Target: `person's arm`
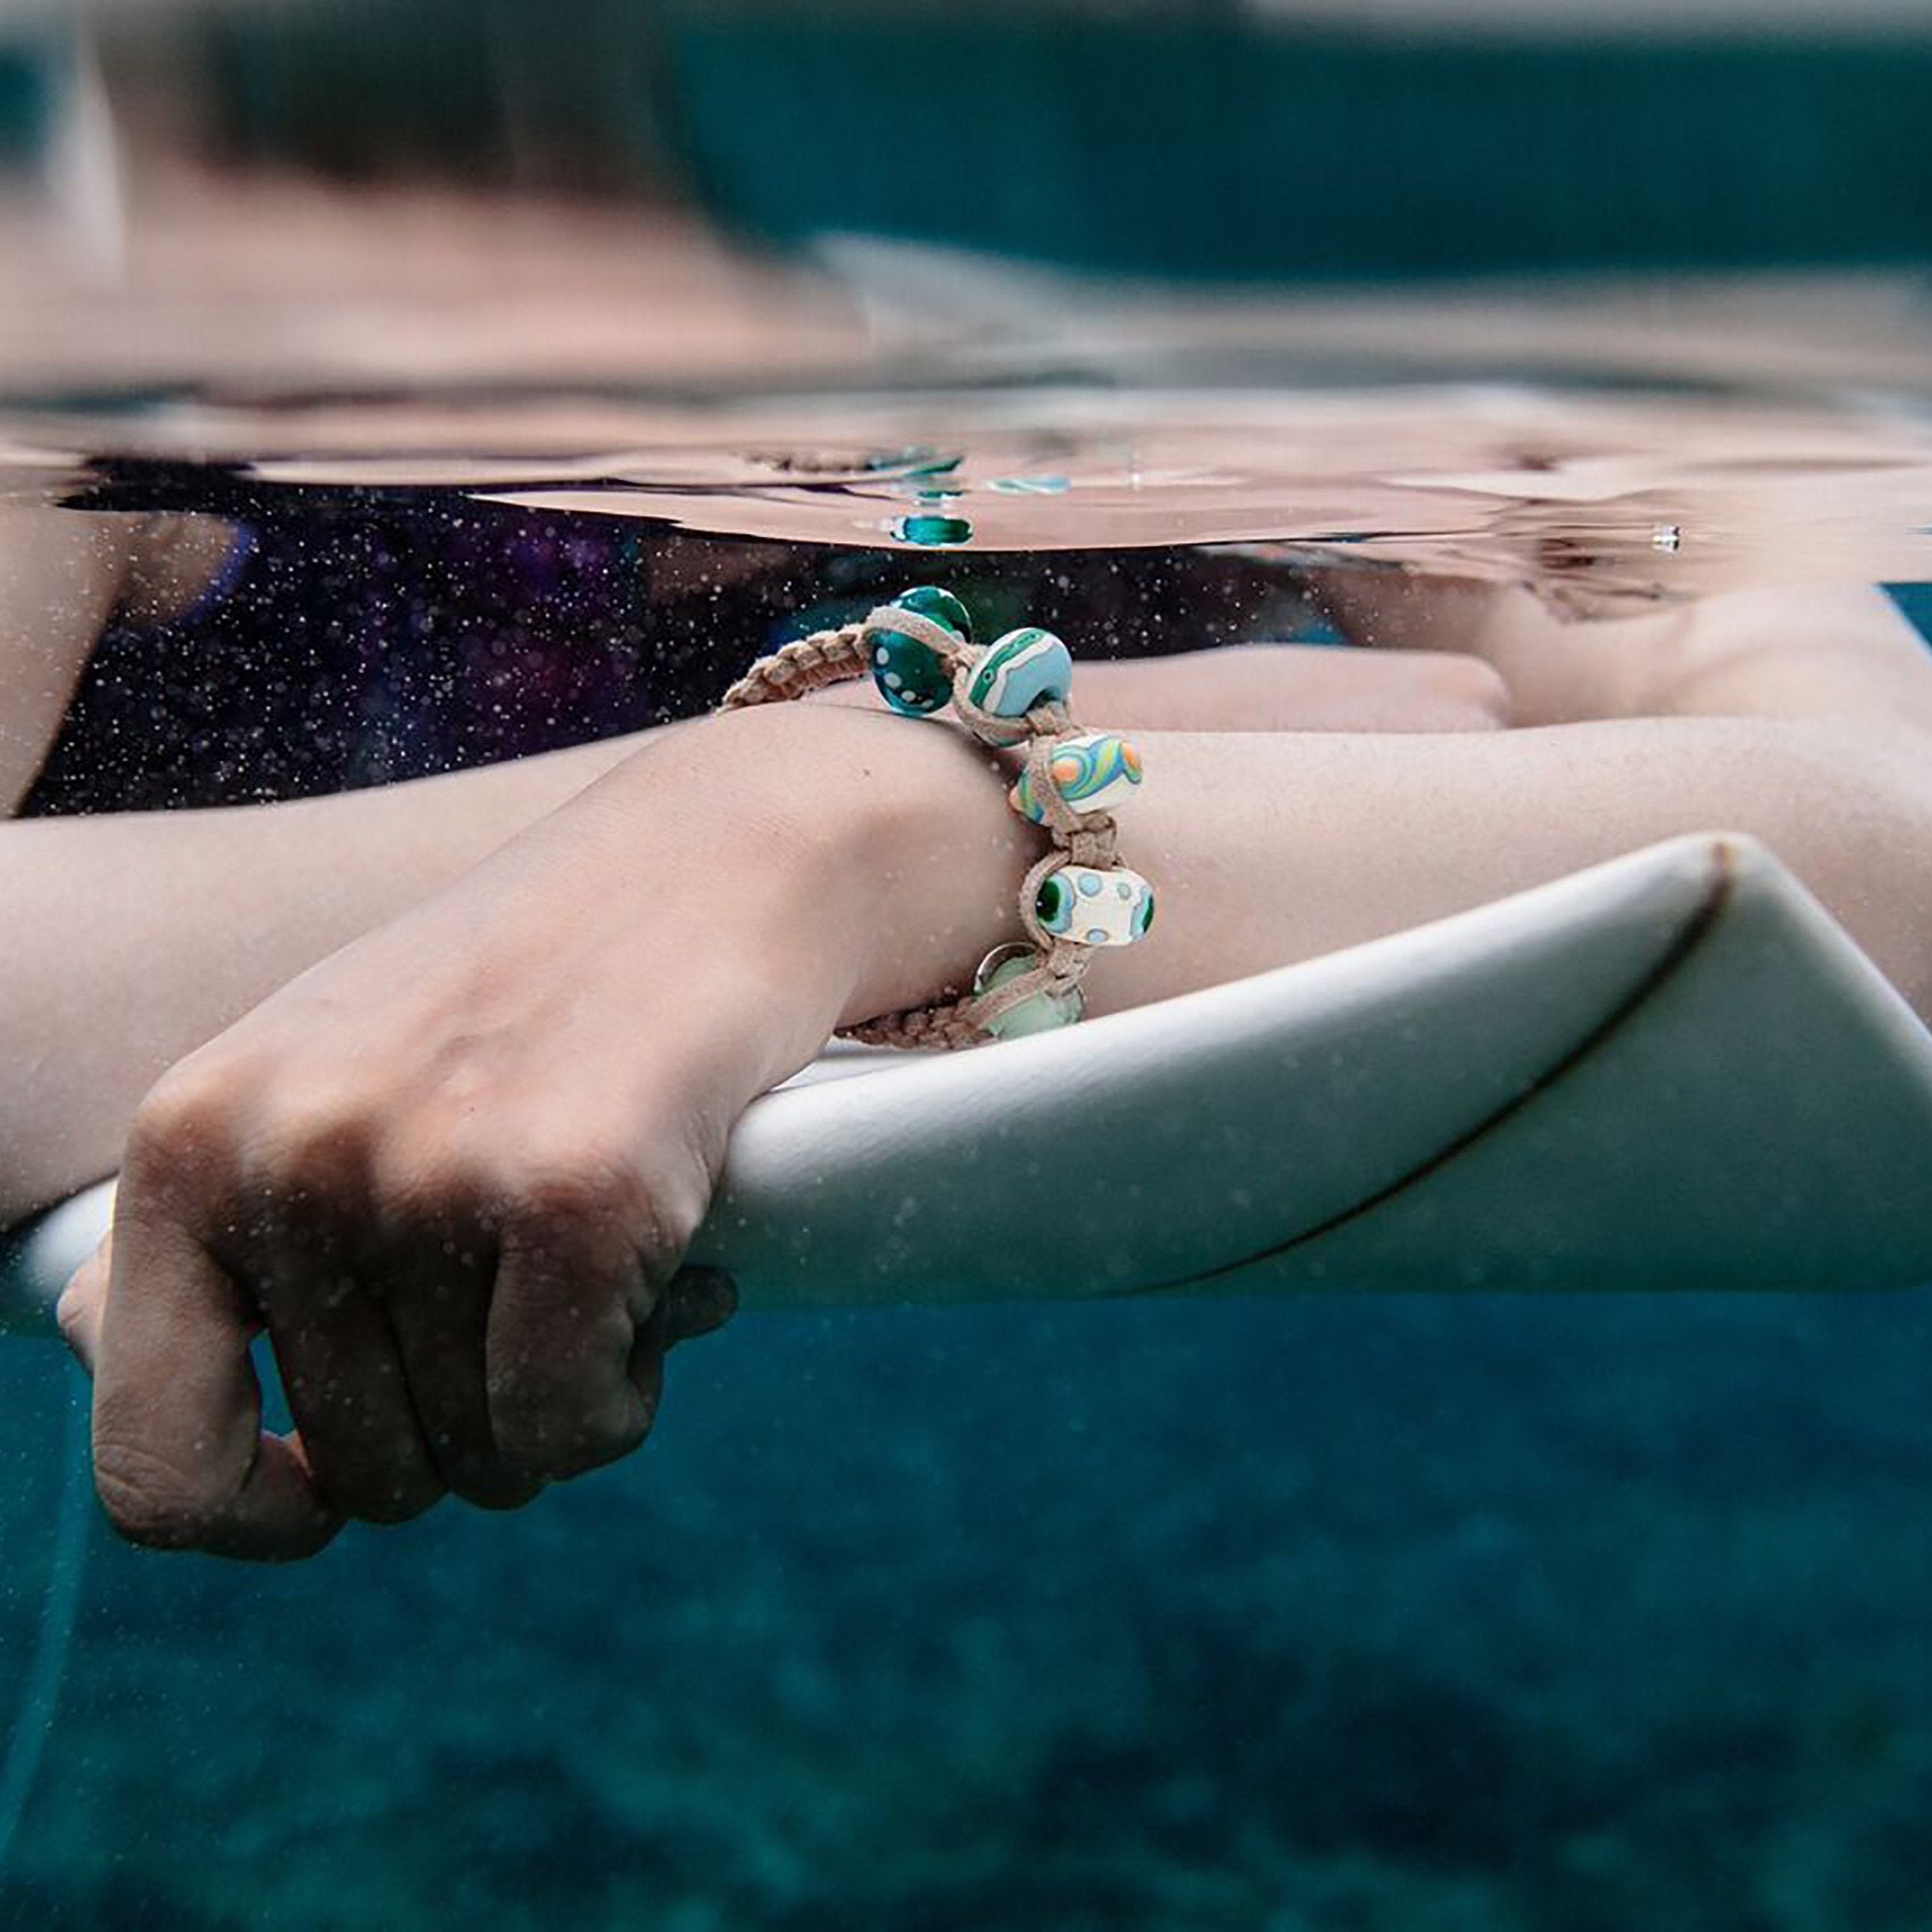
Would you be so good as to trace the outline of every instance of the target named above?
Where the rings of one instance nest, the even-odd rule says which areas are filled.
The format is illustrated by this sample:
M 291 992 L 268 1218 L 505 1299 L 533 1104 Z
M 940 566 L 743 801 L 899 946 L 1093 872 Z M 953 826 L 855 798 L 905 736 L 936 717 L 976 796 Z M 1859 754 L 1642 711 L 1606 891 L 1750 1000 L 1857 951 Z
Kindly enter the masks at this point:
M 136 518 L 87 515 L 37 506 L 0 506 L 0 820 L 15 812 L 40 768 L 88 654 L 122 596 L 130 572 Z
M 0 1228 L 12 1224 L 112 1169 L 136 1102 L 161 1072 L 309 964 L 431 895 L 639 746 L 645 734 L 487 768 L 324 799 L 226 809 L 84 818 L 0 825 L 0 897 L 10 936 L 0 970 Z M 1430 653 L 1378 653 L 1262 645 L 1166 660 L 1082 665 L 1083 700 L 1116 725 L 1422 731 L 1492 729 L 1500 723 L 1501 679 L 1480 662 Z M 871 686 L 839 688 L 867 706 Z
M 436 892 L 634 750 L 635 740 L 616 741 L 402 785 L 268 806 L 20 821 L 0 825 L 0 898 L 9 933 L 0 974 L 0 1229 L 112 1171 L 136 1102 L 161 1073 L 308 966 Z
M 0 505 L 0 820 L 19 809 L 55 740 L 77 681 L 104 628 L 116 619 L 147 624 L 168 622 L 188 608 L 218 576 L 236 539 L 233 526 L 221 519 L 193 514 L 92 512 L 39 505 Z
M 1858 720 L 1887 731 L 1905 725 L 1932 731 L 1932 657 L 1924 641 L 1882 589 L 1863 584 L 1799 585 L 1664 603 L 1640 614 L 1606 619 L 1566 617 L 1528 586 L 1452 580 L 1398 567 L 1348 567 L 1318 573 L 1317 597 L 1353 642 L 1379 650 L 1438 650 L 1487 664 L 1505 682 L 1516 722 L 1533 726 L 1636 716 L 1770 716 Z
M 63 1327 L 95 1372 L 97 1480 L 112 1520 L 134 1540 L 266 1557 L 306 1554 L 350 1516 L 394 1521 L 445 1492 L 500 1504 L 632 1448 L 650 1425 L 669 1342 L 716 1317 L 715 1296 L 685 1307 L 672 1286 L 678 1258 L 701 1217 L 730 1129 L 748 1101 L 808 1060 L 836 1024 L 931 998 L 1018 928 L 1014 902 L 1039 838 L 1007 810 L 986 754 L 946 726 L 800 705 L 715 718 L 662 735 L 442 892 L 306 973 L 166 1075 L 140 1107 L 128 1144 L 110 1266 L 84 1270 L 63 1302 Z M 1126 848 L 1161 893 L 1162 917 L 1142 945 L 1100 961 L 1089 984 L 1099 1010 L 1214 983 L 1452 912 L 1680 830 L 1718 826 L 1757 834 L 1801 873 L 1924 1011 L 1932 1009 L 1932 950 L 1922 888 L 1932 839 L 1932 782 L 1921 744 L 1775 720 L 1684 720 L 1436 738 L 1154 736 Z M 263 1324 L 273 1338 L 298 1432 L 263 1436 L 248 1344 Z

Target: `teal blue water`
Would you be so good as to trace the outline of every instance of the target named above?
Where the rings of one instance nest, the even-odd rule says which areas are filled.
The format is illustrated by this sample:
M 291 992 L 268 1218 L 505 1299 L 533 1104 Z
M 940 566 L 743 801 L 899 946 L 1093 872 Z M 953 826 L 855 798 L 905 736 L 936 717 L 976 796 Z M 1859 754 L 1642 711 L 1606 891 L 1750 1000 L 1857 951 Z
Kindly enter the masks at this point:
M 7 1927 L 376 1927 L 1184 1928 L 1903 1932 L 1922 1926 L 1932 1742 L 1927 1312 L 1918 1300 L 1501 1302 L 1416 1300 L 748 1320 L 677 1360 L 661 1435 L 639 1459 L 504 1521 L 448 1514 L 402 1533 L 352 1536 L 308 1571 L 246 1572 L 98 1546 L 64 1700 L 0 1906 Z M 59 1383 L 50 1351 L 14 1346 L 0 1358 L 8 1420 L 4 1654 L 16 1658 L 40 1604 L 32 1529 L 48 1517 Z

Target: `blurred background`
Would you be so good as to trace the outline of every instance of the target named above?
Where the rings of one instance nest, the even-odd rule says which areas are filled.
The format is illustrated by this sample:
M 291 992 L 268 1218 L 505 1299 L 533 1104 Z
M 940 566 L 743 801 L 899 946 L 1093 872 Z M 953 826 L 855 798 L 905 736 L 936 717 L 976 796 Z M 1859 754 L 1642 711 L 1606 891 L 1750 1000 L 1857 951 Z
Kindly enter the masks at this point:
M 0 18 L 0 167 L 8 167 L 0 376 L 21 383 L 330 370 L 502 373 L 542 356 L 555 374 L 811 364 L 989 335 L 1066 355 L 1168 324 L 1177 284 L 1192 292 L 1185 332 L 1198 348 L 1266 341 L 1327 362 L 1512 367 L 1553 359 L 1662 372 L 1924 373 L 1923 262 L 1932 234 L 1924 106 L 1932 91 L 1932 10 L 1918 0 L 1660 0 L 1604 10 L 1579 0 L 577 0 L 565 14 L 539 0 L 107 0 L 70 9 L 13 0 Z M 1512 298 L 1526 276 L 1542 285 L 1532 315 Z

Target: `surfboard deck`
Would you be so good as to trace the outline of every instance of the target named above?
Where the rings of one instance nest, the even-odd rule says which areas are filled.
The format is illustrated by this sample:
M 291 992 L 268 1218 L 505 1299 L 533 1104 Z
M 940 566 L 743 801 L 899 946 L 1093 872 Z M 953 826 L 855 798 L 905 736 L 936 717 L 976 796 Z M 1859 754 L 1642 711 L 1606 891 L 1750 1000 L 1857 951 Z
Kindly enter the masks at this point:
M 1694 834 L 1465 914 L 1308 962 L 1052 1034 L 959 1054 L 913 1055 L 838 1048 L 746 1112 L 692 1258 L 729 1269 L 748 1310 L 1215 1292 L 1901 1288 L 1932 1280 L 1932 1034 L 1792 875 L 1748 838 Z M 52 1298 L 109 1223 L 112 1189 L 104 1184 L 43 1216 L 0 1259 L 0 1320 L 46 1331 Z

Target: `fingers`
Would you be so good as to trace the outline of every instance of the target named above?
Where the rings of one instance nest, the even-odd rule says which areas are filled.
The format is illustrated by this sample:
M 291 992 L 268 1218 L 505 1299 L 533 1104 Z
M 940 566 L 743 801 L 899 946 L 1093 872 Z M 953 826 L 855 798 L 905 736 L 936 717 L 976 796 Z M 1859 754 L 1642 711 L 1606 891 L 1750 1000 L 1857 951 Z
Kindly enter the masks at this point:
M 639 1398 L 644 1431 L 648 1432 L 662 1397 L 665 1357 L 674 1346 L 717 1329 L 736 1310 L 736 1291 L 729 1276 L 719 1270 L 694 1268 L 682 1270 L 668 1284 L 648 1318 L 639 1326 L 628 1364 L 628 1376 Z
M 644 1433 L 651 1426 L 662 1398 L 665 1358 L 673 1346 L 717 1329 L 736 1310 L 736 1291 L 729 1276 L 719 1270 L 694 1268 L 680 1271 L 666 1287 L 646 1320 L 638 1328 L 627 1366 L 627 1374 L 639 1400 Z
M 370 1294 L 352 1288 L 329 1293 L 298 1274 L 278 1281 L 264 1295 L 284 1393 L 309 1461 L 332 1504 L 348 1515 L 377 1523 L 400 1523 L 424 1512 L 442 1497 L 446 1486 L 422 1429 L 389 1317 Z
M 656 1384 L 648 1372 L 641 1388 L 632 1373 L 642 1338 L 660 1312 L 662 1293 L 646 1279 L 643 1261 L 619 1218 L 596 1210 L 548 1214 L 506 1230 L 502 1241 L 487 1343 L 488 1405 L 493 1438 L 506 1463 L 526 1477 L 553 1481 L 581 1473 L 627 1454 L 642 1442 L 656 1414 Z M 643 1355 L 661 1353 L 662 1321 Z
M 454 1495 L 476 1506 L 495 1510 L 520 1508 L 538 1493 L 543 1482 L 509 1466 L 495 1442 L 485 1386 L 490 1286 L 488 1272 L 475 1279 L 471 1265 L 456 1263 L 464 1272 L 456 1284 L 425 1271 L 402 1284 L 388 1300 L 388 1319 L 402 1358 L 411 1400 L 427 1445 L 442 1480 Z
M 336 1533 L 341 1520 L 319 1491 L 299 1444 L 260 1430 L 260 1393 L 248 1353 L 258 1318 L 234 1284 L 176 1216 L 142 1204 L 140 1187 L 124 1190 L 104 1297 L 96 1275 L 80 1284 L 70 1320 L 94 1373 L 94 1432 L 97 1492 L 113 1524 L 129 1540 L 154 1547 L 189 1547 L 265 1561 L 312 1555 Z
M 692 1267 L 682 1269 L 670 1280 L 666 1294 L 665 1344 L 667 1348 L 716 1330 L 736 1313 L 739 1301 L 736 1285 L 727 1272 L 718 1268 Z
M 77 1269 L 65 1286 L 56 1306 L 56 1318 L 64 1342 L 89 1378 L 93 1376 L 111 1259 L 112 1238 L 111 1231 L 101 1240 L 93 1255 Z
M 490 1508 L 525 1502 L 546 1484 L 603 1465 L 638 1446 L 656 1418 L 667 1349 L 725 1319 L 735 1303 L 730 1283 L 714 1271 L 674 1272 L 709 1190 L 707 1162 L 681 1142 L 667 1168 L 646 1172 L 628 1148 L 628 1115 L 592 1136 L 579 1109 L 515 1133 L 473 1102 L 457 1120 L 421 1113 L 380 1139 L 378 1108 L 333 1066 L 272 1090 L 248 1061 L 178 1074 L 145 1106 L 130 1142 L 113 1237 L 69 1283 L 60 1318 L 73 1348 L 95 1375 L 97 1484 L 112 1521 L 135 1542 L 272 1558 L 320 1549 L 346 1517 L 395 1523 L 428 1508 L 450 1490 Z M 297 1430 L 286 1438 L 264 1433 L 250 1346 L 266 1329 Z

